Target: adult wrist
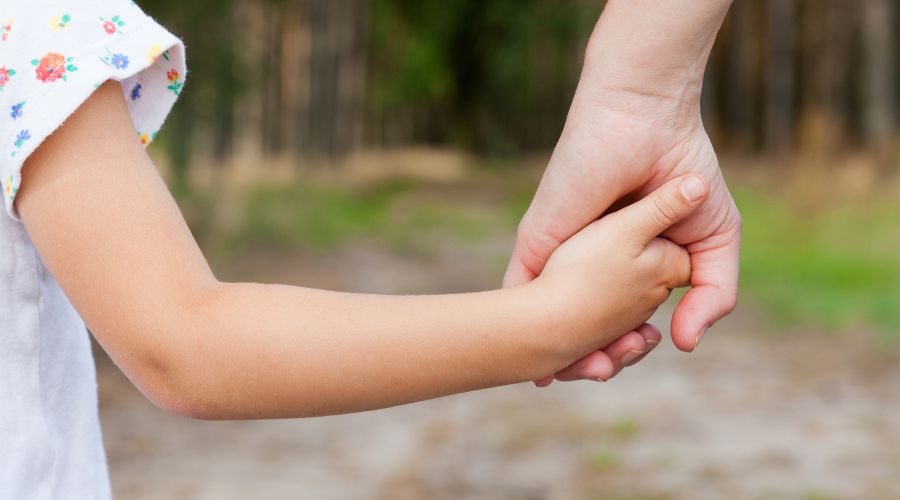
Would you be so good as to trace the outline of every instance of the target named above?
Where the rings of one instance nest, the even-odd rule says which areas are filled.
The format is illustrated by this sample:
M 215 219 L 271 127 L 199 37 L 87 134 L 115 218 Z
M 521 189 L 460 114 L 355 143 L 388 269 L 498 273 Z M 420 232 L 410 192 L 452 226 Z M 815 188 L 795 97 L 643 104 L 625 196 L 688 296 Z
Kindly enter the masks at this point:
M 601 92 L 605 89 L 613 98 L 618 94 L 653 97 L 690 106 L 698 105 L 704 70 L 716 35 L 731 4 L 731 0 L 696 0 L 689 2 L 678 0 L 609 0 L 591 38 L 586 52 L 583 79 L 589 80 L 587 87 Z

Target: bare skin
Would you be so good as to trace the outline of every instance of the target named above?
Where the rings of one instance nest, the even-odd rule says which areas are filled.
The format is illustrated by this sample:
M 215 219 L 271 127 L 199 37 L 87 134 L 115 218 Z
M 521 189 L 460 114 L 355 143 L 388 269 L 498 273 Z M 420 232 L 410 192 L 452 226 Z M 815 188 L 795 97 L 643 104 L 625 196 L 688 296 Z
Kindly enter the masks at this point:
M 505 286 L 518 286 L 540 275 L 545 264 L 559 245 L 611 208 L 647 195 L 665 182 L 690 173 L 703 176 L 710 188 L 709 200 L 692 215 L 662 235 L 688 248 L 692 264 L 691 287 L 675 310 L 671 323 L 672 341 L 681 351 L 693 351 L 709 327 L 734 309 L 737 295 L 741 218 L 722 177 L 717 157 L 700 118 L 700 96 L 705 66 L 716 35 L 732 0 L 609 0 L 591 37 L 579 85 L 564 129 L 532 203 L 522 220 L 504 282 Z M 608 362 L 608 353 L 599 350 L 578 362 L 574 367 L 555 375 L 560 381 L 591 377 L 590 366 Z M 554 380 L 551 373 L 536 382 L 544 387 Z
M 157 405 L 175 413 L 206 420 L 298 417 L 368 410 L 482 388 L 527 381 L 562 369 L 586 354 L 609 346 L 625 333 L 640 327 L 674 287 L 686 283 L 690 274 L 689 256 L 682 247 L 656 236 L 703 204 L 709 188 L 699 175 L 675 179 L 637 203 L 590 224 L 555 251 L 539 278 L 517 287 L 477 293 L 433 296 L 393 296 L 350 294 L 274 284 L 226 283 L 216 279 L 174 201 L 136 137 L 119 84 L 107 81 L 26 161 L 16 207 L 41 257 L 101 345 L 135 385 Z

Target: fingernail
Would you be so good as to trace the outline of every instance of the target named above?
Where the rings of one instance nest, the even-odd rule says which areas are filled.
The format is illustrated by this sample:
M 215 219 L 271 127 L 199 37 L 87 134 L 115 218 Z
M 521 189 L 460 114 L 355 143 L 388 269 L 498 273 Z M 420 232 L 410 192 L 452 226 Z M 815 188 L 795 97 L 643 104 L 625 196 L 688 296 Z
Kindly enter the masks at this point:
M 697 175 L 691 175 L 682 182 L 680 187 L 683 194 L 688 201 L 694 202 L 702 198 L 706 193 L 706 185 Z
M 707 329 L 705 326 L 700 332 L 697 337 L 695 341 L 694 347 L 692 350 L 696 349 L 703 337 Z
M 642 352 L 644 351 L 631 349 L 622 357 L 622 364 L 625 366 L 629 366 L 633 362 L 640 356 L 644 353 Z
M 653 346 L 659 345 L 658 344 L 661 342 L 655 339 L 645 339 L 645 344 Z
M 598 378 L 594 378 L 593 380 L 599 382 L 605 382 L 608 380 L 600 377 L 596 377 Z

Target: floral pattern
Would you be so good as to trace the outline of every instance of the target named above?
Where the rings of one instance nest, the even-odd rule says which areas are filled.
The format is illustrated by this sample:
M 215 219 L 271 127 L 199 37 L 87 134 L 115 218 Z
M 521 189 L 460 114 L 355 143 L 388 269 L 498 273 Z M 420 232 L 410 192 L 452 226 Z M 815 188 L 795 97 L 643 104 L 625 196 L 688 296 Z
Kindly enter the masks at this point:
M 5 66 L 0 66 L 0 91 L 1 93 L 9 81 L 11 76 L 16 74 L 15 70 L 8 68 Z
M 130 93 L 130 97 L 132 101 L 134 101 L 140 98 L 141 96 L 142 85 L 140 83 L 136 83 L 138 84 L 135 84 Z
M 13 158 L 17 153 L 19 149 L 23 146 L 25 142 L 32 138 L 28 130 L 22 129 L 17 135 L 14 144 L 15 149 L 10 153 Z
M 25 101 L 23 101 L 11 106 L 10 117 L 15 120 L 23 115 L 23 111 L 22 110 L 25 104 Z
M 168 48 L 175 47 L 182 48 L 178 40 L 156 25 L 154 29 L 128 30 L 133 26 L 148 27 L 156 24 L 133 3 L 128 6 L 120 5 L 121 12 L 101 12 L 90 2 L 73 2 L 66 4 L 67 11 L 58 11 L 60 4 L 36 2 L 25 23 L 13 12 L 0 18 L 0 45 L 4 48 L 0 68 L 0 109 L 0 157 L 11 163 L 0 162 L 0 186 L 7 203 L 15 196 L 21 179 L 18 169 L 37 144 L 65 118 L 59 105 L 66 99 L 66 91 L 52 91 L 48 89 L 70 86 L 97 88 L 110 77 L 123 83 L 135 126 L 155 127 L 147 131 L 137 128 L 139 142 L 146 147 L 156 138 L 161 121 L 155 106 L 170 106 L 184 89 L 183 57 L 173 57 Z M 30 63 L 35 77 L 21 70 Z
M 28 130 L 27 130 L 22 129 L 18 134 L 16 138 L 15 146 L 17 147 L 21 147 L 24 142 L 31 138 L 31 137 Z
M 37 79 L 45 83 L 50 83 L 60 79 L 66 82 L 67 78 L 66 72 L 73 72 L 77 70 L 77 67 L 71 63 L 75 57 L 66 57 L 61 54 L 53 52 L 49 52 L 43 58 L 32 60 L 32 65 L 36 66 L 35 72 Z
M 10 175 L 3 179 L 3 192 L 5 196 L 9 199 L 14 199 L 17 193 L 18 189 L 18 183 L 14 177 Z
M 149 134 L 138 131 L 138 136 L 141 144 L 145 147 L 151 143 L 156 138 L 158 131 Z
M 112 53 L 107 48 L 107 54 L 100 59 L 108 65 L 116 69 L 121 70 L 126 69 L 129 65 L 130 61 L 127 55 L 120 53 Z
M 170 83 L 170 85 L 166 87 L 173 92 L 176 96 L 179 95 L 181 89 L 183 85 L 183 82 L 179 80 L 180 76 L 178 70 L 173 68 L 166 73 L 167 78 Z
M 147 53 L 148 62 L 152 65 L 163 51 L 161 47 L 157 44 L 153 44 Z
M 6 23 L 0 26 L 0 41 L 4 42 L 8 40 L 10 33 L 12 29 L 13 21 L 11 18 L 6 21 Z
M 122 34 L 120 28 L 125 25 L 125 22 L 121 20 L 119 14 L 109 19 L 106 19 L 100 16 L 99 18 L 102 23 L 102 27 L 105 32 L 109 35 L 117 33 Z
M 52 17 L 50 21 L 50 25 L 53 30 L 56 31 L 67 28 L 72 18 L 69 14 L 60 14 Z

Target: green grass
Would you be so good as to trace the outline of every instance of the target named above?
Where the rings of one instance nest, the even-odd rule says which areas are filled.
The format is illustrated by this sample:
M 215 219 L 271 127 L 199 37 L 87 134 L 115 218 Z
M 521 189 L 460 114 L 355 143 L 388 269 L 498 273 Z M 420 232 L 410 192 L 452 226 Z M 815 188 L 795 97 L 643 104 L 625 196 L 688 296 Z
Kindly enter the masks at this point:
M 609 427 L 610 433 L 617 439 L 621 441 L 630 441 L 639 435 L 641 430 L 640 427 L 640 423 L 636 420 L 632 418 L 625 418 L 614 421 Z
M 620 457 L 613 451 L 605 449 L 597 450 L 590 454 L 589 461 L 591 468 L 599 472 L 607 471 L 615 469 L 620 465 L 621 461 Z
M 883 333 L 885 339 L 895 342 L 900 339 L 900 215 L 900 201 L 892 200 L 843 205 L 822 211 L 802 212 L 783 202 L 759 192 L 736 190 L 736 200 L 744 219 L 744 236 L 742 248 L 741 275 L 743 296 L 762 305 L 773 321 L 782 326 L 813 324 L 823 326 L 832 331 L 856 327 L 875 327 Z
M 465 243 L 481 240 L 506 226 L 503 213 L 455 199 L 453 194 L 430 193 L 405 181 L 393 181 L 357 189 L 324 184 L 260 187 L 248 193 L 243 203 L 241 223 L 228 236 L 232 248 L 250 244 L 270 245 L 283 248 L 300 247 L 322 251 L 326 251 L 360 240 L 375 241 L 399 252 L 429 252 L 445 238 Z
M 306 184 L 257 188 L 248 193 L 244 210 L 244 220 L 235 238 L 240 241 L 268 244 L 281 247 L 304 246 L 321 249 L 329 249 L 341 244 L 352 238 L 371 235 L 387 224 L 388 208 L 392 200 L 409 188 L 405 183 L 391 183 L 360 193 L 356 193 L 334 186 Z

